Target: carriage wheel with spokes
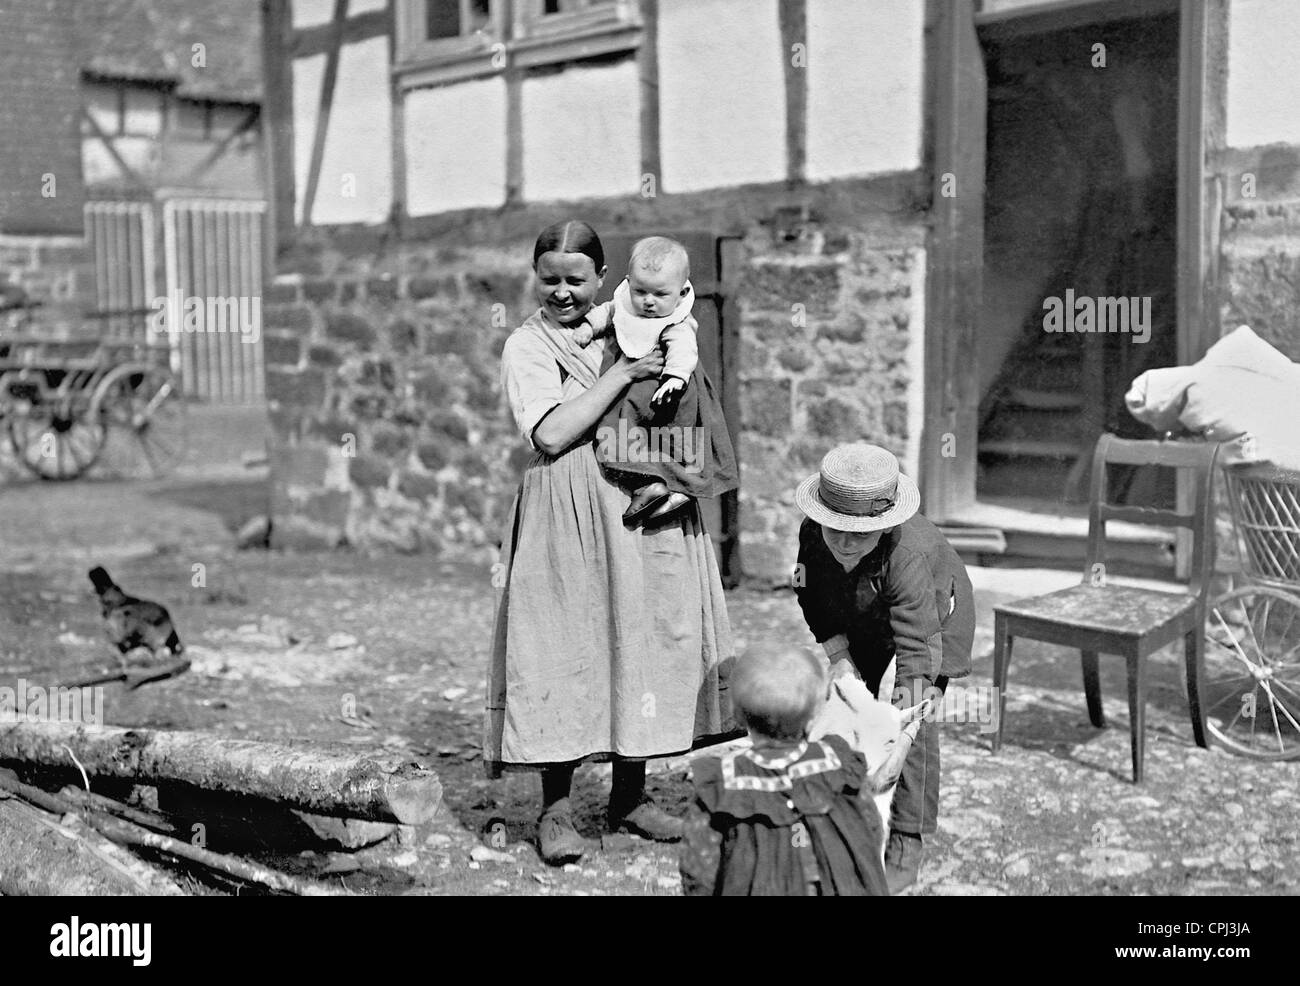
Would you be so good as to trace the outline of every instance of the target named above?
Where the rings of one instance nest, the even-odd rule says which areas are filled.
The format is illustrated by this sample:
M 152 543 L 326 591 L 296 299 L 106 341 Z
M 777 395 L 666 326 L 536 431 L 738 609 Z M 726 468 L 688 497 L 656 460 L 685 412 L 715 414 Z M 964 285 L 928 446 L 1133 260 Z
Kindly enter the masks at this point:
M 1220 744 L 1235 754 L 1259 760 L 1286 760 L 1300 758 L 1300 596 L 1268 586 L 1247 586 L 1225 594 L 1209 606 L 1204 663 L 1198 690 L 1208 733 Z
M 10 444 L 19 463 L 43 480 L 71 480 L 85 473 L 97 461 L 105 441 L 105 429 L 95 418 L 82 413 L 66 401 L 53 401 L 34 404 L 27 407 L 10 407 L 7 420 Z
M 108 375 L 97 389 L 91 415 L 124 441 L 120 442 L 123 472 L 133 473 L 145 469 L 156 478 L 164 476 L 172 471 L 187 451 L 187 414 L 175 377 L 163 368 L 120 367 Z

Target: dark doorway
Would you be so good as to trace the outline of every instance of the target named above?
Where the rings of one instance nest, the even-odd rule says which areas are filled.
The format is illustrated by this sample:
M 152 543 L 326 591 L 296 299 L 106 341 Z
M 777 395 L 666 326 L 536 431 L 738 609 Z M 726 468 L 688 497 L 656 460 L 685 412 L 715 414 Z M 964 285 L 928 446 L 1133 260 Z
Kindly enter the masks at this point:
M 602 237 L 608 271 L 597 302 L 610 301 L 616 287 L 624 279 L 633 244 L 644 236 L 661 235 L 676 239 L 684 245 L 690 258 L 691 280 L 696 299 L 693 315 L 699 325 L 697 340 L 701 364 L 721 398 L 733 446 L 739 448 L 737 429 L 739 410 L 734 368 L 737 357 L 739 321 L 734 309 L 734 291 L 730 290 L 730 280 L 740 271 L 736 256 L 740 240 L 720 237 L 711 231 L 646 229 L 633 234 L 611 234 Z M 734 491 L 719 497 L 699 501 L 704 524 L 714 544 L 724 585 L 730 587 L 737 583 L 740 572 L 736 551 L 738 543 L 738 492 Z
M 982 308 L 977 315 L 979 398 L 977 496 L 980 501 L 1032 509 L 1033 503 L 1085 501 L 1092 448 L 1103 431 L 1134 437 L 1153 437 L 1127 413 L 1123 397 L 1132 379 L 1148 368 L 1178 363 L 1178 238 L 1179 16 L 1174 12 L 1011 36 L 980 32 L 988 85 Z M 1132 484 L 1132 498 L 1173 504 L 1173 488 L 1156 490 L 1140 480 Z M 1055 311 L 1064 321 L 1044 322 Z M 1065 331 L 1078 324 L 1093 331 Z

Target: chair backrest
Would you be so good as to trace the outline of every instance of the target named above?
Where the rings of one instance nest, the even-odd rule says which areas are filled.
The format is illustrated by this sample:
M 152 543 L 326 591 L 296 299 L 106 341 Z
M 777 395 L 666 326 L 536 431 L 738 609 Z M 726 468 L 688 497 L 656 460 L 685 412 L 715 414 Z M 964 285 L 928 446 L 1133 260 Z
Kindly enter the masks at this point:
M 1094 579 L 1099 570 L 1104 574 L 1106 523 L 1111 520 L 1164 527 L 1185 528 L 1191 530 L 1192 558 L 1189 575 L 1189 590 L 1203 601 L 1212 575 L 1215 552 L 1214 471 L 1220 447 L 1216 442 L 1123 439 L 1111 434 L 1102 434 L 1095 447 L 1091 478 L 1091 499 L 1085 580 Z M 1107 467 L 1111 465 L 1153 466 L 1188 471 L 1192 476 L 1193 505 L 1191 512 L 1110 503 L 1108 497 L 1109 487 Z

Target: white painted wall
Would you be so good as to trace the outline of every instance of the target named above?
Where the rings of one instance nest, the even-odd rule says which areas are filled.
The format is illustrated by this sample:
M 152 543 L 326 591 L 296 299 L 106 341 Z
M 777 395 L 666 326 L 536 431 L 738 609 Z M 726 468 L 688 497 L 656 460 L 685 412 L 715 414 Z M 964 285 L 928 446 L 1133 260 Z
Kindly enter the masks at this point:
M 1246 147 L 1281 142 L 1300 144 L 1300 5 L 1293 0 L 1232 0 L 1229 15 L 1228 85 L 1227 102 L 1227 144 L 1234 147 Z
M 561 73 L 526 80 L 522 86 L 524 167 L 523 194 L 527 200 L 538 201 L 633 194 L 640 186 L 639 76 L 635 58 L 611 66 L 569 69 Z
M 662 0 L 659 17 L 659 58 L 662 188 L 675 193 L 745 183 L 778 181 L 785 177 L 785 123 L 782 51 L 776 0 Z
M 505 85 L 500 76 L 436 88 L 410 91 L 406 97 L 407 206 L 410 215 L 417 216 L 464 208 L 500 206 L 504 202 L 506 175 Z M 570 120 L 556 120 L 555 125 L 581 140 L 583 135 Z
M 342 49 L 312 220 L 315 224 L 374 223 L 386 220 L 392 200 L 391 148 L 392 120 L 388 78 L 388 42 L 384 36 L 346 46 Z M 297 192 L 300 203 L 306 191 L 306 170 L 310 157 L 324 56 L 319 56 L 321 68 L 313 70 L 314 84 L 299 88 L 299 76 L 295 69 L 295 107 L 296 163 L 300 177 Z M 296 110 L 304 101 L 310 103 L 311 126 Z
M 331 21 L 333 14 L 334 0 L 290 0 L 292 9 L 292 25 L 295 29 L 316 26 Z M 350 17 L 355 15 L 386 8 L 387 0 L 350 0 L 348 11 Z
M 325 59 L 324 55 L 292 60 L 294 161 L 295 169 L 295 199 L 296 221 L 302 224 L 304 200 L 317 116 Z
M 983 0 L 982 13 L 996 13 L 1021 8 L 1042 6 L 1051 0 Z
M 827 180 L 844 176 L 916 169 L 921 161 L 923 90 L 924 4 L 915 0 L 816 0 L 807 6 L 808 38 L 807 177 L 811 180 Z

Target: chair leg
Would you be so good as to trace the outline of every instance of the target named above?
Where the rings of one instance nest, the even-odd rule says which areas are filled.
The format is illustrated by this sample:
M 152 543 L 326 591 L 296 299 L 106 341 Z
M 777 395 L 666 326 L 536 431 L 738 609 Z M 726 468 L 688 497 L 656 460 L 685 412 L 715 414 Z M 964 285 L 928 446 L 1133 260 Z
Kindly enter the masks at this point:
M 1184 646 L 1186 670 L 1187 696 L 1193 729 L 1194 740 L 1197 746 L 1203 748 L 1209 747 L 1205 726 L 1204 704 L 1200 693 L 1201 673 L 1204 667 L 1203 653 L 1205 644 L 1204 632 L 1199 626 L 1196 630 L 1188 631 L 1184 637 Z
M 1000 749 L 1005 719 L 1005 695 L 1007 679 L 1013 643 L 1013 637 L 1008 631 L 1006 618 L 1002 615 L 995 613 L 993 668 L 995 727 L 992 734 L 991 749 L 995 754 Z
M 1089 716 L 1091 722 L 1094 727 L 1105 728 L 1105 722 L 1101 692 L 1100 690 L 1098 652 L 1094 651 L 1081 651 L 1082 658 L 1083 680 Z
M 1145 663 L 1142 655 L 1128 656 L 1128 684 L 1131 730 L 1132 756 L 1134 783 L 1141 783 L 1143 772 L 1145 728 Z

